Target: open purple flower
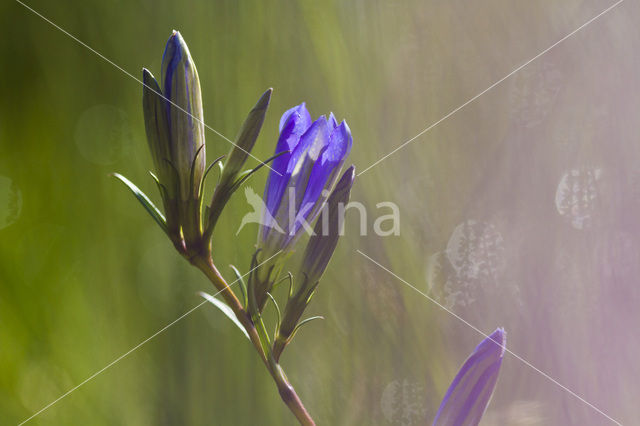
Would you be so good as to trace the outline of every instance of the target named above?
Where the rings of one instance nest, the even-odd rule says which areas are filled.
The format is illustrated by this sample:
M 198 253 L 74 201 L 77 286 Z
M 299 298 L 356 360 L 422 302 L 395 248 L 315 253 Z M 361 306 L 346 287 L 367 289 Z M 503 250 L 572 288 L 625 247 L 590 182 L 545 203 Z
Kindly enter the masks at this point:
M 504 329 L 498 328 L 488 337 L 483 340 L 465 362 L 451 384 L 441 404 L 434 420 L 433 426 L 447 425 L 452 426 L 478 425 L 487 407 L 495 387 L 505 350 L 506 336 Z
M 285 112 L 280 121 L 280 134 L 275 153 L 284 153 L 274 160 L 264 193 L 265 209 L 259 236 L 259 245 L 268 253 L 274 253 L 279 250 L 288 251 L 296 239 L 304 229 L 310 230 L 309 224 L 315 219 L 327 197 L 352 146 L 352 138 L 350 130 L 345 121 L 338 124 L 332 112 L 327 119 L 324 115 L 312 122 L 310 114 L 303 103 Z

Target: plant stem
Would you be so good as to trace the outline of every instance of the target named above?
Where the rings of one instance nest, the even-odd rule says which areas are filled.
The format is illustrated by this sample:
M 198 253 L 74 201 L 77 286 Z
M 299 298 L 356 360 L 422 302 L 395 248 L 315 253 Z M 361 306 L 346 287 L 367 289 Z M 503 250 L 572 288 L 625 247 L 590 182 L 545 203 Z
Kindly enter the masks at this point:
M 292 385 L 289 383 L 283 370 L 271 355 L 269 360 L 271 365 L 270 370 L 275 381 L 281 398 L 296 417 L 302 426 L 315 426 L 315 423 L 307 411 Z
M 217 269 L 210 254 L 196 256 L 190 259 L 191 263 L 203 272 L 223 296 L 227 305 L 231 308 L 238 319 L 247 332 L 252 343 L 276 383 L 281 398 L 300 423 L 305 426 L 315 426 L 315 423 L 309 414 L 292 386 L 288 381 L 282 369 L 270 352 L 265 353 L 259 333 L 249 314 L 244 308 Z
M 223 297 L 228 306 L 231 308 L 238 319 L 247 332 L 250 339 L 264 363 L 269 369 L 269 365 L 261 344 L 257 331 L 253 322 L 248 314 L 244 309 L 242 305 L 228 285 L 215 266 L 212 259 L 208 254 L 204 256 L 197 256 L 192 259 L 192 263 L 206 275 Z

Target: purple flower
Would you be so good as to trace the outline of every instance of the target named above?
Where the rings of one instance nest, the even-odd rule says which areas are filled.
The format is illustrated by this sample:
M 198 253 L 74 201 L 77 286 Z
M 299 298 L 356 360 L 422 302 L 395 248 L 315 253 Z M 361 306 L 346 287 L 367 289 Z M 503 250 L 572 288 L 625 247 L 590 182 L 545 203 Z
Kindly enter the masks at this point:
M 488 337 L 481 342 L 465 362 L 451 384 L 441 404 L 434 420 L 433 426 L 446 425 L 450 426 L 477 425 L 483 415 L 491 397 L 496 384 L 506 345 L 506 334 L 503 328 L 498 328 Z
M 328 119 L 324 115 L 312 122 L 304 103 L 285 111 L 280 121 L 280 134 L 275 153 L 284 153 L 275 159 L 265 188 L 264 199 L 266 207 L 259 235 L 260 246 L 269 254 L 279 250 L 287 251 L 304 228 L 310 230 L 309 225 L 317 215 L 337 177 L 346 157 L 349 153 L 352 145 L 351 131 L 344 120 L 339 125 L 331 112 Z

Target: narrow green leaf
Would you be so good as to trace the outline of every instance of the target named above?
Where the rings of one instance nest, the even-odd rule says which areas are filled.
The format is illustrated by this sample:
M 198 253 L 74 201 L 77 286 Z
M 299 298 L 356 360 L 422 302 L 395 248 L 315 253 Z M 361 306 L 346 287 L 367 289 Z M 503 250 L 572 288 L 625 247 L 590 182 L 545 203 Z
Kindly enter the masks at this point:
M 197 166 L 198 166 L 197 162 L 199 154 L 204 150 L 205 146 L 203 143 L 197 150 L 192 161 L 190 169 L 190 190 L 191 194 L 190 195 L 194 197 L 199 195 L 203 184 L 205 171 L 202 175 L 203 176 L 195 186 L 195 177 L 197 170 Z M 193 194 L 194 187 L 198 191 L 197 194 Z
M 271 157 L 254 168 L 245 171 L 239 174 L 238 178 L 231 187 L 231 191 L 233 192 L 236 190 L 254 174 L 258 171 L 264 166 L 271 162 L 280 156 L 290 151 L 283 151 L 276 154 Z
M 277 336 L 281 321 L 281 312 L 277 302 L 273 296 L 270 292 L 267 292 L 267 295 L 272 302 L 276 310 L 277 316 L 276 325 L 274 335 L 274 340 L 276 335 Z
M 234 273 L 236 277 L 236 282 L 238 282 L 241 290 L 242 295 L 243 305 L 245 308 L 247 305 L 247 293 L 246 284 L 243 277 L 242 276 L 238 270 L 234 265 L 230 265 L 230 266 Z
M 207 176 L 210 171 L 216 164 L 220 163 L 220 165 L 222 164 L 222 160 L 225 156 L 223 155 L 219 157 L 210 164 L 205 171 L 204 175 L 202 180 L 203 184 Z
M 312 321 L 317 319 L 321 319 L 324 320 L 324 317 L 320 316 L 314 316 L 301 321 L 294 329 L 289 339 L 290 340 L 292 339 L 302 326 Z
M 276 281 L 273 285 L 273 289 L 275 289 L 279 287 L 282 282 L 287 281 L 289 282 L 288 297 L 290 299 L 293 294 L 293 277 L 292 272 L 288 271 L 286 276 L 282 277 L 280 280 Z
M 224 169 L 224 165 L 222 161 L 218 161 L 217 163 L 219 170 L 218 178 L 217 180 L 218 184 L 220 183 L 222 175 L 223 175 Z
M 165 232 L 169 232 L 167 230 L 166 220 L 164 216 L 161 212 L 145 194 L 134 184 L 125 177 L 117 173 L 113 173 L 112 175 L 124 183 L 152 217 L 160 226 Z
M 230 307 L 220 300 L 215 298 L 214 296 L 208 294 L 203 292 L 199 292 L 200 296 L 201 296 L 215 306 L 220 310 L 242 331 L 245 336 L 249 339 L 249 335 L 235 315 Z
M 151 175 L 159 190 L 162 198 L 165 199 L 165 197 L 168 197 L 168 193 L 166 187 L 162 184 L 160 182 L 158 178 L 153 172 L 149 171 L 150 176 Z

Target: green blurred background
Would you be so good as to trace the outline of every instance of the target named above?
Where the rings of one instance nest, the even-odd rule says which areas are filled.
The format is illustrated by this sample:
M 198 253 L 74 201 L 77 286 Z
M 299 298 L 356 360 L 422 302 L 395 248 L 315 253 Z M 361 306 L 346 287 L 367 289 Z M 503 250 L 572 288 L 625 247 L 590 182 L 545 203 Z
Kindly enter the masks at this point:
M 628 0 L 359 178 L 352 197 L 368 206 L 368 233 L 383 201 L 396 202 L 401 212 L 401 236 L 360 236 L 357 213 L 349 212 L 347 236 L 342 240 L 309 311 L 327 317 L 302 331 L 282 358 L 283 366 L 318 425 L 409 425 L 429 423 L 457 369 L 483 336 L 357 253 L 358 248 L 484 332 L 505 326 L 509 348 L 619 421 L 631 424 L 639 418 L 638 315 L 640 176 L 638 141 L 640 6 Z M 16 2 L 5 0 L 0 6 L 0 91 L 0 424 L 18 424 L 124 354 L 201 302 L 197 291 L 212 291 L 206 279 L 186 264 L 130 194 L 108 174 L 122 172 L 157 200 L 142 121 L 140 84 Z M 138 78 L 144 65 L 158 76 L 164 44 L 173 29 L 181 30 L 199 70 L 206 123 L 231 139 L 260 94 L 270 86 L 276 91 L 254 154 L 263 160 L 273 153 L 280 113 L 304 100 L 314 117 L 332 111 L 349 122 L 355 140 L 351 160 L 360 171 L 607 8 L 612 1 L 329 1 L 61 1 L 28 0 L 27 4 Z M 177 322 L 29 422 L 44 425 L 278 425 L 295 424 L 254 351 L 232 324 L 208 304 Z M 610 424 L 605 417 L 512 356 L 506 356 L 496 392 L 483 423 L 521 425 Z M 247 272 L 257 230 L 256 224 L 235 233 L 249 207 L 240 192 L 228 207 L 215 234 L 215 260 L 228 278 L 230 262 Z M 207 155 L 210 161 L 229 150 L 228 142 L 207 131 Z M 260 194 L 266 178 L 264 171 L 249 184 Z

